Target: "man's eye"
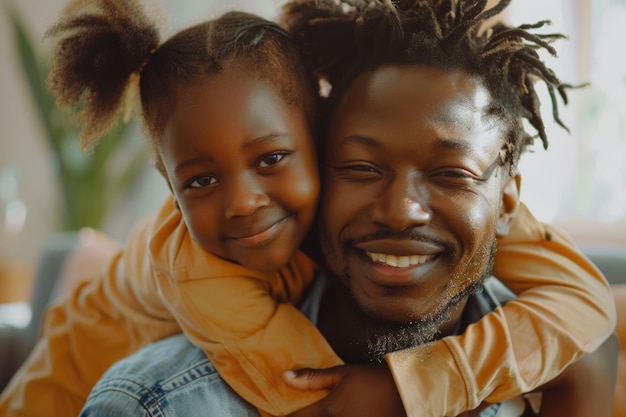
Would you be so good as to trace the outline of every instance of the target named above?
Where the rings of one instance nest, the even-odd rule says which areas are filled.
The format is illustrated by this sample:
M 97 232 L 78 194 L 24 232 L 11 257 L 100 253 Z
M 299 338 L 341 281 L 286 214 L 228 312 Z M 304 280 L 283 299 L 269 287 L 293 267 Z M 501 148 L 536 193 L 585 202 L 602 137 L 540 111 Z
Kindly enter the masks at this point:
M 265 156 L 260 159 L 258 164 L 258 168 L 266 168 L 270 166 L 274 165 L 281 161 L 284 157 L 285 157 L 290 153 L 282 151 L 284 152 L 276 152 Z
M 218 182 L 216 177 L 209 175 L 204 175 L 196 177 L 189 182 L 187 187 L 190 188 L 203 188 L 216 183 Z
M 333 167 L 333 170 L 340 176 L 350 180 L 369 180 L 380 177 L 381 173 L 378 169 L 370 165 L 364 164 L 349 164 L 351 165 L 337 166 Z
M 443 184 L 467 186 L 467 185 L 482 182 L 481 178 L 472 173 L 465 170 L 457 169 L 447 169 L 435 173 L 432 177 Z
M 437 177 L 438 176 L 463 179 L 467 178 L 468 179 L 476 178 L 476 177 L 464 171 L 452 170 L 446 170 L 448 171 L 444 171 L 437 173 Z
M 357 172 L 370 173 L 377 173 L 377 169 L 376 171 L 373 167 L 366 165 L 351 165 L 343 168 L 344 170 Z

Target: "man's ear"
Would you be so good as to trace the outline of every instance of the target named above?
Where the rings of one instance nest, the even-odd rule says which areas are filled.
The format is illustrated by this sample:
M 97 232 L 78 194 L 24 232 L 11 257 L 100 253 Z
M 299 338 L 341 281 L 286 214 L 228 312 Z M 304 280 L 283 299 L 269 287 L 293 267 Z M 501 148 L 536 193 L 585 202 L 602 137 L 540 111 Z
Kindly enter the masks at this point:
M 520 194 L 521 176 L 519 172 L 516 172 L 514 176 L 511 176 L 506 179 L 502 189 L 502 199 L 498 219 L 496 225 L 496 233 L 497 237 L 501 237 L 505 236 L 509 233 L 511 225 L 518 211 L 520 204 Z

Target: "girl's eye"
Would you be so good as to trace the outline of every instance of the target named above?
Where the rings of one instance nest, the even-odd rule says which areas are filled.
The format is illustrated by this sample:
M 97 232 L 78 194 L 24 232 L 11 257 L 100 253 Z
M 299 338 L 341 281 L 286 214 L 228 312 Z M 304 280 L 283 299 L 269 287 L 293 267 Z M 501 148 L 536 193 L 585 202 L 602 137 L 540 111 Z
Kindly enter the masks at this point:
M 203 176 L 198 176 L 192 179 L 188 184 L 188 188 L 203 188 L 211 185 L 217 183 L 217 178 L 213 176 L 209 175 L 201 175 Z
M 289 154 L 289 152 L 281 151 L 283 152 L 278 152 L 272 153 L 262 157 L 259 161 L 258 166 L 258 168 L 266 168 L 276 164 Z

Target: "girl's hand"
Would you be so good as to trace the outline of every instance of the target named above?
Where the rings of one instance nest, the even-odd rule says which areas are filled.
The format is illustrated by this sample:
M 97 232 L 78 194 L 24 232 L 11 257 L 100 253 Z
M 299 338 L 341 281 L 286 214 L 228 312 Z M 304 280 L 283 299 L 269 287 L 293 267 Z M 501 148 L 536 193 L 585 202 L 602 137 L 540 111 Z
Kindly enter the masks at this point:
M 313 389 L 327 389 L 331 391 L 328 396 L 314 404 L 291 414 L 290 417 L 323 417 L 327 416 L 356 417 L 377 417 L 381 416 L 392 417 L 406 417 L 403 405 L 390 370 L 384 365 L 379 366 L 369 365 L 345 365 L 326 369 L 302 369 L 295 371 L 287 371 L 284 378 L 289 385 L 302 390 Z

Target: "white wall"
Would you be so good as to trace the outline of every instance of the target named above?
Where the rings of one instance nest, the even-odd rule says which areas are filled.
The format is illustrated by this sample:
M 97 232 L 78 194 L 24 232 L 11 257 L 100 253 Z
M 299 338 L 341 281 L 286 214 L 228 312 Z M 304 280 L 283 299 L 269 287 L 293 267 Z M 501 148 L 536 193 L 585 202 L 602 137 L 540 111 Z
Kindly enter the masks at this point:
M 21 196 L 27 208 L 27 218 L 22 232 L 16 240 L 2 242 L 2 234 L 0 234 L 0 263 L 7 260 L 36 260 L 43 240 L 56 226 L 56 214 L 55 207 L 59 204 L 58 187 L 55 181 L 53 160 L 47 148 L 46 142 L 35 115 L 25 82 L 19 71 L 8 23 L 4 11 L 0 11 L 0 171 L 10 166 L 16 168 Z M 270 18 L 274 16 L 276 4 L 273 0 L 244 0 L 234 1 L 204 0 L 159 0 L 145 3 L 161 9 L 170 20 L 164 28 L 164 38 L 179 29 L 231 9 L 246 10 Z M 121 207 L 113 209 L 104 231 L 120 241 L 125 239 L 130 226 L 141 216 L 159 206 L 168 191 L 162 178 L 152 168 L 147 168 L 140 181 Z M 55 21 L 68 0 L 12 0 L 30 26 L 36 39 L 41 39 L 47 28 Z
M 11 164 L 18 169 L 20 191 L 28 210 L 27 220 L 23 232 L 17 240 L 3 244 L 0 234 L 0 259 L 33 259 L 37 256 L 42 240 L 55 226 L 55 207 L 58 202 L 53 163 L 48 151 L 15 59 L 8 26 L 4 13 L 0 11 L 0 171 Z M 577 114 L 568 109 L 564 113 L 565 120 L 573 129 L 572 135 L 564 138 L 553 135 L 549 152 L 545 153 L 541 150 L 525 158 L 524 165 L 526 189 L 533 189 L 532 194 L 523 193 L 524 199 L 540 218 L 550 221 L 555 220 L 557 209 L 561 210 L 556 219 L 564 218 L 562 210 L 571 208 L 560 203 L 558 198 L 568 187 L 576 189 L 578 180 L 572 180 L 580 162 L 590 158 L 585 155 L 577 155 L 581 148 L 575 145 L 577 133 Z M 254 12 L 269 18 L 274 17 L 277 0 L 245 0 L 231 1 L 209 0 L 147 0 L 171 17 L 164 31 L 165 37 L 177 30 L 227 10 L 236 9 Z M 167 191 L 164 181 L 151 169 L 147 169 L 139 184 L 122 206 L 111 212 L 105 231 L 118 240 L 124 240 L 131 225 L 141 216 L 159 205 Z M 68 0 L 14 0 L 39 39 L 57 17 Z M 538 7 L 530 7 L 530 0 L 516 1 L 510 10 L 511 20 L 515 22 L 540 20 L 550 13 L 557 30 L 563 30 L 572 36 L 571 43 L 575 43 L 581 29 L 562 23 L 573 21 L 557 12 Z M 612 184 L 622 198 L 613 198 L 612 211 L 619 220 L 626 217 L 626 203 L 618 185 L 626 182 L 625 171 L 626 155 L 620 151 L 611 153 L 615 147 L 607 147 L 608 155 L 619 162 L 604 165 L 617 169 L 605 188 Z M 582 68 L 587 59 L 573 59 L 568 51 L 561 49 L 560 61 L 564 63 L 559 72 L 569 68 Z M 584 220 L 574 219 L 577 227 L 586 222 L 609 219 L 601 209 L 594 209 Z M 624 219 L 620 229 L 605 225 L 600 226 L 623 243 Z M 569 73 L 563 78 L 580 82 L 580 74 Z M 573 103 L 585 101 L 581 93 L 573 93 L 572 98 Z M 573 8 L 569 2 L 555 1 L 553 6 Z M 576 5 L 586 4 L 590 0 L 577 0 Z M 589 229 L 600 230 L 595 224 L 590 223 Z M 624 146 L 626 138 L 616 137 Z M 625 56 L 617 54 L 623 65 Z M 532 0 L 539 5 L 544 0 Z M 556 129 L 556 135 L 563 135 Z M 560 42 L 558 48 L 565 47 Z M 598 135 L 600 139 L 608 135 Z

